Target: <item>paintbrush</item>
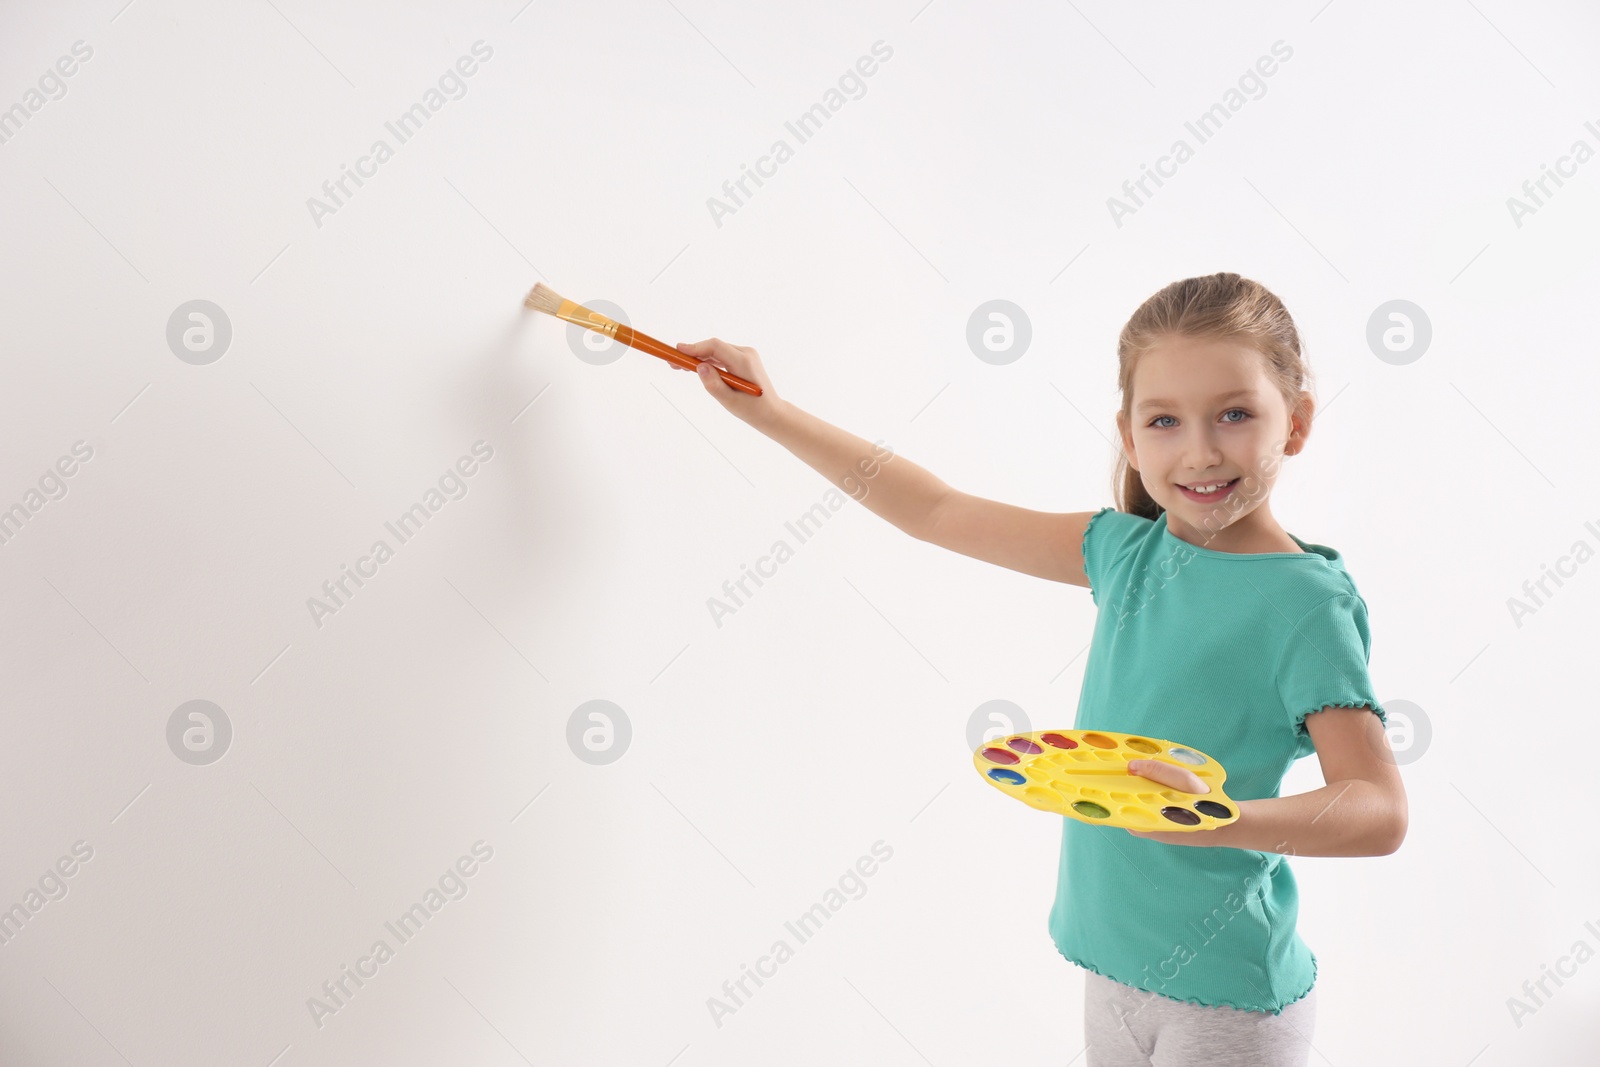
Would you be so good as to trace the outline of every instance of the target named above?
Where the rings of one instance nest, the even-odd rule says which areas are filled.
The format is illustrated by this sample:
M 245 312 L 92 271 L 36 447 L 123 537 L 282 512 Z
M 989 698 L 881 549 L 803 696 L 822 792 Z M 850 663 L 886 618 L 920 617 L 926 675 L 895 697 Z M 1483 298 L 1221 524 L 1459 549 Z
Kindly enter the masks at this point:
M 561 296 L 542 283 L 537 283 L 525 299 L 525 307 L 545 313 L 590 330 L 685 369 L 694 371 L 703 360 L 684 354 L 654 338 Z M 752 396 L 762 396 L 762 387 L 718 367 L 719 377 L 729 386 Z

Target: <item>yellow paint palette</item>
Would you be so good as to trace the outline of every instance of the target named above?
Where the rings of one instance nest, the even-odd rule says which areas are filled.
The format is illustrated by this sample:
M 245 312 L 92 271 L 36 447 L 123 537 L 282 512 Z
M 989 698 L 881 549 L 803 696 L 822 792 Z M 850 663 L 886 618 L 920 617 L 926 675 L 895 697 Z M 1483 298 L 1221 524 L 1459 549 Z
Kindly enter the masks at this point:
M 1146 831 L 1188 831 L 1213 829 L 1237 820 L 1239 807 L 1222 789 L 1227 774 L 1220 763 L 1195 749 L 1144 736 L 1107 731 L 1053 730 L 1000 737 L 979 747 L 974 754 L 974 766 L 992 786 L 1030 806 L 1088 823 Z M 1127 762 L 1137 759 L 1159 760 L 1192 772 L 1211 788 L 1208 794 L 1187 793 L 1127 771 Z

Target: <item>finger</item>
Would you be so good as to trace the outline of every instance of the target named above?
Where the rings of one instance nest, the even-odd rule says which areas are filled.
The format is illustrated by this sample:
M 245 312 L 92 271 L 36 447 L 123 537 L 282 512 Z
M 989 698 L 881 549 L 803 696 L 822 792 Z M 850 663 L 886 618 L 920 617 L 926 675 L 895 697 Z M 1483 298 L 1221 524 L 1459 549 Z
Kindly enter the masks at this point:
M 679 342 L 675 346 L 678 350 L 686 355 L 694 358 L 698 361 L 703 361 L 708 358 L 709 346 L 712 340 L 708 339 L 700 342 Z M 674 369 L 689 371 L 696 369 L 696 367 L 686 367 L 671 363 Z
M 715 391 L 722 390 L 730 388 L 722 380 L 716 366 L 709 360 L 705 360 L 697 369 L 697 374 L 710 390 Z
M 1132 775 L 1144 777 L 1188 793 L 1203 794 L 1211 792 L 1209 786 L 1192 772 L 1184 768 L 1159 760 L 1141 759 L 1128 762 L 1128 772 Z
M 696 342 L 679 342 L 676 346 L 679 351 L 701 362 L 708 362 L 727 370 L 727 364 L 721 357 L 715 354 L 717 345 L 723 343 L 714 338 Z

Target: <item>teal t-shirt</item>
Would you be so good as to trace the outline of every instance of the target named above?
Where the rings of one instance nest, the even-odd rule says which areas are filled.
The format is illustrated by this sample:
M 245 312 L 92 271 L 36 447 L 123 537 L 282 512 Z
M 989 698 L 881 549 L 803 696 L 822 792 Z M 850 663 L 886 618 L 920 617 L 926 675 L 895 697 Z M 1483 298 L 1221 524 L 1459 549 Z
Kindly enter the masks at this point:
M 1370 708 L 1386 723 L 1367 672 L 1370 643 L 1366 606 L 1336 549 L 1293 539 L 1305 552 L 1229 553 L 1194 546 L 1169 531 L 1165 511 L 1154 521 L 1107 507 L 1096 513 L 1083 535 L 1083 557 L 1097 616 L 1074 728 L 1139 733 L 1196 747 L 1221 762 L 1228 773 L 1224 789 L 1235 801 L 1275 797 L 1292 761 L 1315 752 L 1303 719 L 1329 705 Z M 1296 932 L 1298 896 L 1294 875 L 1282 854 L 1232 848 L 1171 845 L 1065 817 L 1057 894 L 1048 920 L 1052 939 L 1066 959 L 1121 983 L 1186 1002 L 1276 1013 L 1311 991 L 1317 960 Z

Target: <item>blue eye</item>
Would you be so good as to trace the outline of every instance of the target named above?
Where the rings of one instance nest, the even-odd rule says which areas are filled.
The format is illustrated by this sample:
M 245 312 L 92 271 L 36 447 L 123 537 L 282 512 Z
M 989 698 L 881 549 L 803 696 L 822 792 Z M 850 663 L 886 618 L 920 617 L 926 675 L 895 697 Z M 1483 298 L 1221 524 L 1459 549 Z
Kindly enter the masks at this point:
M 1239 414 L 1244 417 L 1239 420 L 1231 420 L 1226 424 L 1233 425 L 1237 425 L 1251 417 L 1249 412 L 1243 409 L 1231 409 L 1223 415 Z M 1168 428 L 1170 427 L 1156 425 L 1160 420 L 1173 418 L 1170 416 L 1163 415 L 1153 418 L 1148 425 L 1158 428 Z

